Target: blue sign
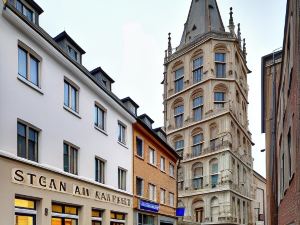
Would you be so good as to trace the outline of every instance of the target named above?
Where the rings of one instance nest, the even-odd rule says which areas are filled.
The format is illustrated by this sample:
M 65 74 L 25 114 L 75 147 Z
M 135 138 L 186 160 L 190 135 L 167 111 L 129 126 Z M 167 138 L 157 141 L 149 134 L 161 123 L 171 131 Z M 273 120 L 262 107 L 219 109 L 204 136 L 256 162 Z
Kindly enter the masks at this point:
M 157 203 L 152 202 L 143 200 L 140 199 L 139 202 L 139 209 L 142 210 L 153 212 L 157 213 L 159 210 L 159 204 Z
M 181 217 L 183 217 L 185 213 L 185 208 L 177 208 L 176 211 L 176 216 Z

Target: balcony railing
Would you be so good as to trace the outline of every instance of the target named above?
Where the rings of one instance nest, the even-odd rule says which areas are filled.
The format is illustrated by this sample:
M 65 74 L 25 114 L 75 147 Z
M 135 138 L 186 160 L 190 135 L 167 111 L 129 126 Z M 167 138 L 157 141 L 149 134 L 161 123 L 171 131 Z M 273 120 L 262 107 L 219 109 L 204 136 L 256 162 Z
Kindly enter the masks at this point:
M 213 153 L 220 150 L 227 148 L 231 149 L 232 147 L 232 143 L 229 141 L 223 141 L 222 139 L 218 139 L 214 141 L 214 144 L 210 144 L 210 146 L 206 148 L 201 149 L 201 151 L 197 151 L 196 153 L 197 153 L 196 155 L 194 151 L 192 154 L 187 153 L 186 155 L 183 156 L 184 161 L 185 160 L 192 159 L 198 157 Z

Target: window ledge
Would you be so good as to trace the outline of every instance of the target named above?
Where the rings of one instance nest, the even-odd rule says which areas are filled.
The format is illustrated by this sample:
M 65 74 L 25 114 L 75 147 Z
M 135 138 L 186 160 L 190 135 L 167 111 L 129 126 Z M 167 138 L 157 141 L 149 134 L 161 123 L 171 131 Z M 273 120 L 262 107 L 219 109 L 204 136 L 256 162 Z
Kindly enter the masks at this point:
M 166 171 L 162 170 L 159 170 L 163 173 L 166 174 Z
M 157 169 L 158 169 L 157 165 L 153 164 L 149 162 L 147 162 L 149 165 Z
M 170 175 L 169 176 L 169 177 L 175 180 L 175 177 Z
M 63 107 L 64 109 L 78 118 L 81 119 L 81 116 L 76 112 L 64 105 Z
M 128 149 L 128 146 L 125 144 L 119 141 L 117 141 L 119 145 L 120 145 L 125 148 Z
M 94 128 L 98 131 L 102 133 L 107 136 L 108 136 L 108 133 L 104 130 L 103 130 L 95 125 L 94 124 Z
M 134 155 L 141 160 L 145 161 L 144 160 L 144 157 L 142 157 L 137 154 Z
M 41 88 L 32 83 L 26 79 L 22 77 L 19 75 L 18 74 L 17 79 L 23 83 L 39 93 L 39 94 L 44 95 L 44 94 L 41 89 Z

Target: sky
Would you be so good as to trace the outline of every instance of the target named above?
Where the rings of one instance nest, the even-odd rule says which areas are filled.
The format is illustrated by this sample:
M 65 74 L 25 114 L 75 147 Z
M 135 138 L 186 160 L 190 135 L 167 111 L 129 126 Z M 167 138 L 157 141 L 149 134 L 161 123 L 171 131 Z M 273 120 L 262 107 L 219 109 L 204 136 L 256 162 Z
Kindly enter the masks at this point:
M 113 85 L 112 90 L 120 99 L 129 96 L 140 106 L 138 114 L 146 113 L 155 121 L 154 127 L 163 126 L 163 109 L 162 100 L 163 88 L 161 84 L 163 77 L 163 66 L 164 52 L 167 47 L 168 32 L 172 32 L 172 47 L 178 47 L 188 13 L 191 0 L 87 0 L 83 1 L 75 0 L 35 0 L 45 10 L 40 19 L 40 25 L 53 37 L 64 30 L 87 52 L 83 57 L 83 65 L 90 70 L 100 66 L 116 81 Z M 249 93 L 249 127 L 255 145 L 252 149 L 254 161 L 254 169 L 265 177 L 265 155 L 260 150 L 265 148 L 264 136 L 261 131 L 261 57 L 282 46 L 286 4 L 286 0 L 217 0 L 224 25 L 227 29 L 229 17 L 229 8 L 233 7 L 234 24 L 241 23 L 242 38 L 246 38 L 248 57 L 247 56 L 248 66 L 252 73 L 248 75 Z

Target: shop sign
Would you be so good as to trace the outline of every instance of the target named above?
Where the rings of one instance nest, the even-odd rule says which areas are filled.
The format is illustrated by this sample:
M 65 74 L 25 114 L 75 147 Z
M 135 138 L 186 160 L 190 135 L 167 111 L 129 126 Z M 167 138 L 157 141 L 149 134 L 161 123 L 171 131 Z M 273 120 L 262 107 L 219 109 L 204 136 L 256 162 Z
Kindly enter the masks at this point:
M 139 209 L 142 210 L 153 212 L 157 213 L 158 211 L 159 213 L 159 204 L 157 203 L 152 202 L 143 200 L 140 199 L 139 202 Z
M 183 217 L 185 213 L 185 208 L 177 208 L 176 211 L 176 216 L 179 217 Z
M 63 193 L 86 198 L 93 199 L 99 201 L 111 203 L 122 206 L 131 207 L 133 201 L 129 198 L 123 197 L 104 190 L 95 188 L 91 188 L 73 183 L 68 182 L 41 174 L 33 172 L 26 171 L 22 169 L 13 168 L 12 171 L 12 182 L 18 184 L 24 185 L 41 189 Z

